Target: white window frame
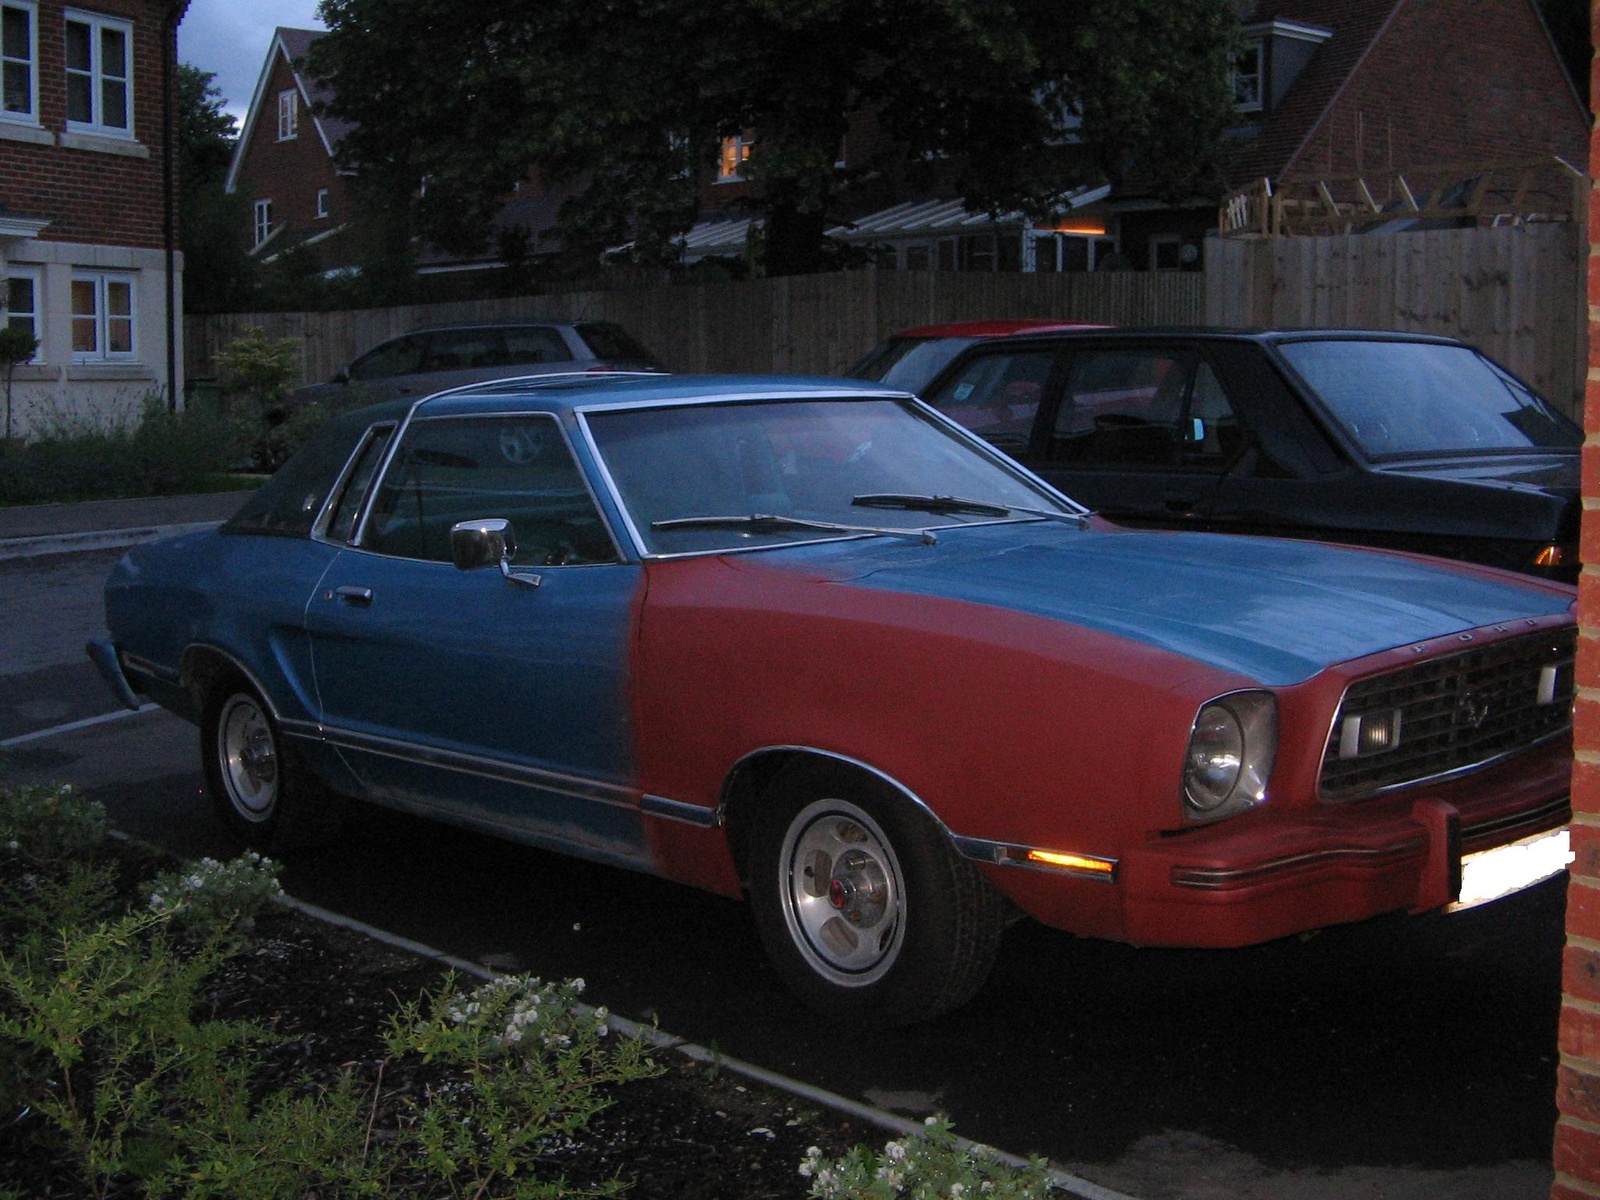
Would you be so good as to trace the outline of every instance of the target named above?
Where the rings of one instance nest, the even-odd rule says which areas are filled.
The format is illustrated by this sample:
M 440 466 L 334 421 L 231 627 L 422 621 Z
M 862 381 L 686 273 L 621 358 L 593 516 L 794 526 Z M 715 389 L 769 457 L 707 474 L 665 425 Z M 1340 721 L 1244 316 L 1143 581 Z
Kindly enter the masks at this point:
M 298 89 L 291 88 L 280 92 L 278 96 L 278 142 L 298 139 Z
M 316 193 L 316 218 L 321 219 L 326 219 L 330 216 L 329 203 L 329 188 L 319 188 Z
M 36 126 L 40 125 L 39 114 L 39 26 L 37 0 L 5 0 L 0 5 L 0 10 L 15 10 L 21 12 L 28 21 L 28 44 L 26 48 L 26 59 L 5 55 L 3 43 L 0 43 L 0 77 L 6 69 L 20 64 L 28 74 L 27 109 L 20 111 L 0 107 L 0 121 Z M 0 104 L 3 104 L 3 78 L 0 78 Z
M 1240 112 L 1259 112 L 1263 110 L 1265 51 L 1265 39 L 1250 39 L 1234 58 L 1230 67 L 1230 90 L 1234 97 L 1235 109 Z M 1250 72 L 1240 71 L 1241 62 L 1248 56 L 1253 54 L 1256 68 Z
M 32 334 L 40 343 L 30 363 L 41 363 L 44 346 L 44 310 L 42 302 L 43 286 L 42 272 L 40 268 L 10 264 L 0 278 L 0 307 L 0 327 L 8 327 L 19 317 L 25 318 Z M 23 278 L 31 283 L 32 309 L 21 313 L 9 305 L 10 291 L 10 281 Z
M 87 121 L 67 120 L 68 131 L 132 140 L 134 133 L 133 23 L 101 14 L 69 9 L 64 12 L 63 49 L 65 54 L 66 27 L 75 24 L 87 26 L 90 31 L 90 66 L 88 74 L 90 82 L 91 118 Z M 105 89 L 108 82 L 120 80 L 124 88 L 124 125 L 106 124 Z M 109 31 L 121 33 L 123 41 L 122 75 L 108 74 L 103 57 L 104 34 Z M 84 74 L 75 68 L 64 67 L 68 80 Z
M 720 139 L 716 178 L 715 182 L 719 184 L 742 182 L 746 179 L 742 170 L 749 159 L 754 143 L 754 138 L 748 138 L 741 134 L 733 137 L 724 137 Z
M 272 232 L 272 198 L 261 198 L 255 200 L 253 206 L 253 228 L 254 234 L 252 246 L 259 247 L 269 238 Z
M 72 361 L 80 364 L 128 362 L 137 361 L 137 292 L 135 275 L 123 272 L 75 270 L 72 275 L 71 318 L 73 340 Z M 86 314 L 75 308 L 80 284 L 93 285 L 94 310 Z M 127 291 L 127 314 L 111 314 L 110 296 L 111 288 L 125 287 Z M 80 349 L 77 344 L 77 336 L 85 320 L 92 320 L 93 348 Z M 128 350 L 111 350 L 112 335 L 117 326 L 126 325 Z

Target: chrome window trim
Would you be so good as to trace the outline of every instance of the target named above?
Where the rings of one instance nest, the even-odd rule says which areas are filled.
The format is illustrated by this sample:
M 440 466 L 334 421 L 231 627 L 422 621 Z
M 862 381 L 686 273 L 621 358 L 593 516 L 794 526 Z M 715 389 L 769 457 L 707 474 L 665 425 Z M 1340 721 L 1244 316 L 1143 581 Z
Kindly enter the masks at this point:
M 541 419 L 551 421 L 596 515 L 600 520 L 615 557 L 612 561 L 575 564 L 552 564 L 541 569 L 555 570 L 626 565 L 629 561 L 627 553 L 620 541 L 559 413 L 545 409 L 511 408 L 475 412 L 417 416 L 418 409 L 435 395 L 416 401 L 395 428 L 381 463 L 374 475 L 356 522 L 355 532 L 348 543 L 329 543 L 364 551 L 392 561 L 431 562 L 439 561 L 384 553 L 367 545 L 372 503 L 392 468 L 396 453 L 415 422 L 526 419 Z M 340 479 L 348 474 L 359 457 L 359 449 L 347 463 Z M 319 522 L 331 517 L 331 500 L 325 503 Z
M 360 528 L 376 484 L 387 465 L 388 455 L 400 427 L 400 421 L 378 421 L 367 427 L 336 477 L 312 525 L 310 536 L 312 540 L 338 547 L 349 546 L 349 542 L 336 540 L 326 535 L 334 511 L 343 497 L 344 490 L 368 446 L 377 437 L 380 430 L 387 430 L 390 440 L 368 486 L 366 495 L 362 497 L 352 527 L 353 531 Z
M 1069 515 L 1092 516 L 1092 511 L 1058 490 L 952 419 L 909 393 L 890 389 L 879 391 L 843 388 L 806 393 L 730 392 L 710 397 L 682 397 L 604 402 L 576 405 L 572 409 L 587 450 L 640 560 L 658 561 L 786 549 L 882 536 L 874 533 L 846 532 L 774 544 L 664 553 L 649 550 L 625 502 L 587 419 L 590 414 L 674 408 L 695 408 L 758 402 L 785 403 L 836 400 L 888 400 L 898 402 L 952 434 L 960 441 L 1015 479 L 1038 491 L 1044 499 L 1062 505 Z M 942 532 L 975 526 L 1049 520 L 1038 516 L 1023 516 L 922 527 Z

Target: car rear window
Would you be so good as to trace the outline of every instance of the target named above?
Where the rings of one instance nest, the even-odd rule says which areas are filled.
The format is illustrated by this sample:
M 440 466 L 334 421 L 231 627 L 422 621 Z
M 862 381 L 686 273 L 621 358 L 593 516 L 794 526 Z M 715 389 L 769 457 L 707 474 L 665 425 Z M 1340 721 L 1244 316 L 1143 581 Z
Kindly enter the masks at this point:
M 597 358 L 603 360 L 651 365 L 656 363 L 655 357 L 620 326 L 609 322 L 591 322 L 575 325 L 576 331 Z
M 1280 352 L 1320 399 L 1326 411 L 1374 459 L 1454 453 L 1478 453 L 1581 446 L 1583 431 L 1519 380 L 1467 346 L 1423 342 L 1331 339 L 1281 343 Z

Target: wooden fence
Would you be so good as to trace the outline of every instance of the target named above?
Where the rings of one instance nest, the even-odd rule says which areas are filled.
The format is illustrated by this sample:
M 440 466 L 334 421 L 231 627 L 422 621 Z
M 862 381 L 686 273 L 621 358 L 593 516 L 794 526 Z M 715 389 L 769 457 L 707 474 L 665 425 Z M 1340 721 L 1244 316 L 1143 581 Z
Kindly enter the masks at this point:
M 962 318 L 1040 316 L 1128 325 L 1200 323 L 1204 318 L 1204 279 L 1199 273 L 1153 275 L 1134 273 L 1044 275 L 863 271 L 754 281 L 660 286 L 328 313 L 264 313 L 189 317 L 185 323 L 185 370 L 189 379 L 216 375 L 212 356 L 246 327 L 259 327 L 272 336 L 293 337 L 303 345 L 302 381 L 322 380 L 380 341 L 423 325 L 526 320 L 611 320 L 624 326 L 674 370 L 684 372 L 768 372 L 837 374 L 888 334 L 903 328 Z
M 191 380 L 216 375 L 212 355 L 250 325 L 301 342 L 303 382 L 326 379 L 359 354 L 386 338 L 426 324 L 527 320 L 616 320 L 678 371 L 839 373 L 890 331 L 962 318 L 1042 316 L 1126 325 L 1225 325 L 1387 329 L 1446 333 L 1475 343 L 1573 414 L 1580 410 L 1586 366 L 1585 245 L 1581 225 L 1552 225 L 1319 238 L 1211 239 L 1205 273 L 985 274 L 868 271 L 756 281 L 641 287 L 349 312 L 241 314 L 187 318 L 185 325 L 186 373 Z
M 1457 336 L 1481 348 L 1573 415 L 1580 414 L 1587 363 L 1586 236 L 1582 223 L 1547 223 L 1514 227 L 1457 229 L 1383 235 L 1210 240 L 1207 245 L 1207 323 L 1222 325 L 1383 329 Z

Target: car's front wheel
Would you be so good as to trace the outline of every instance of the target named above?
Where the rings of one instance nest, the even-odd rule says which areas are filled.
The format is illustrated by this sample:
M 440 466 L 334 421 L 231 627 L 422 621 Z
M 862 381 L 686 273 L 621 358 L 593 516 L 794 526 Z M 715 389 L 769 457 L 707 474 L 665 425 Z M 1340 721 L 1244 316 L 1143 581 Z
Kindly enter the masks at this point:
M 812 1008 L 856 1025 L 882 1027 L 925 1020 L 962 1005 L 974 995 L 990 972 L 1005 922 L 1006 902 L 970 863 L 955 853 L 945 832 L 911 802 L 876 781 L 825 766 L 800 772 L 760 798 L 751 826 L 750 891 L 757 924 L 768 953 L 790 987 Z
M 230 679 L 211 689 L 201 713 L 201 748 L 208 788 L 217 815 L 238 838 L 258 850 L 277 851 L 325 840 L 335 834 L 342 815 L 342 804 L 308 772 L 285 743 L 278 724 L 254 688 L 237 679 Z

